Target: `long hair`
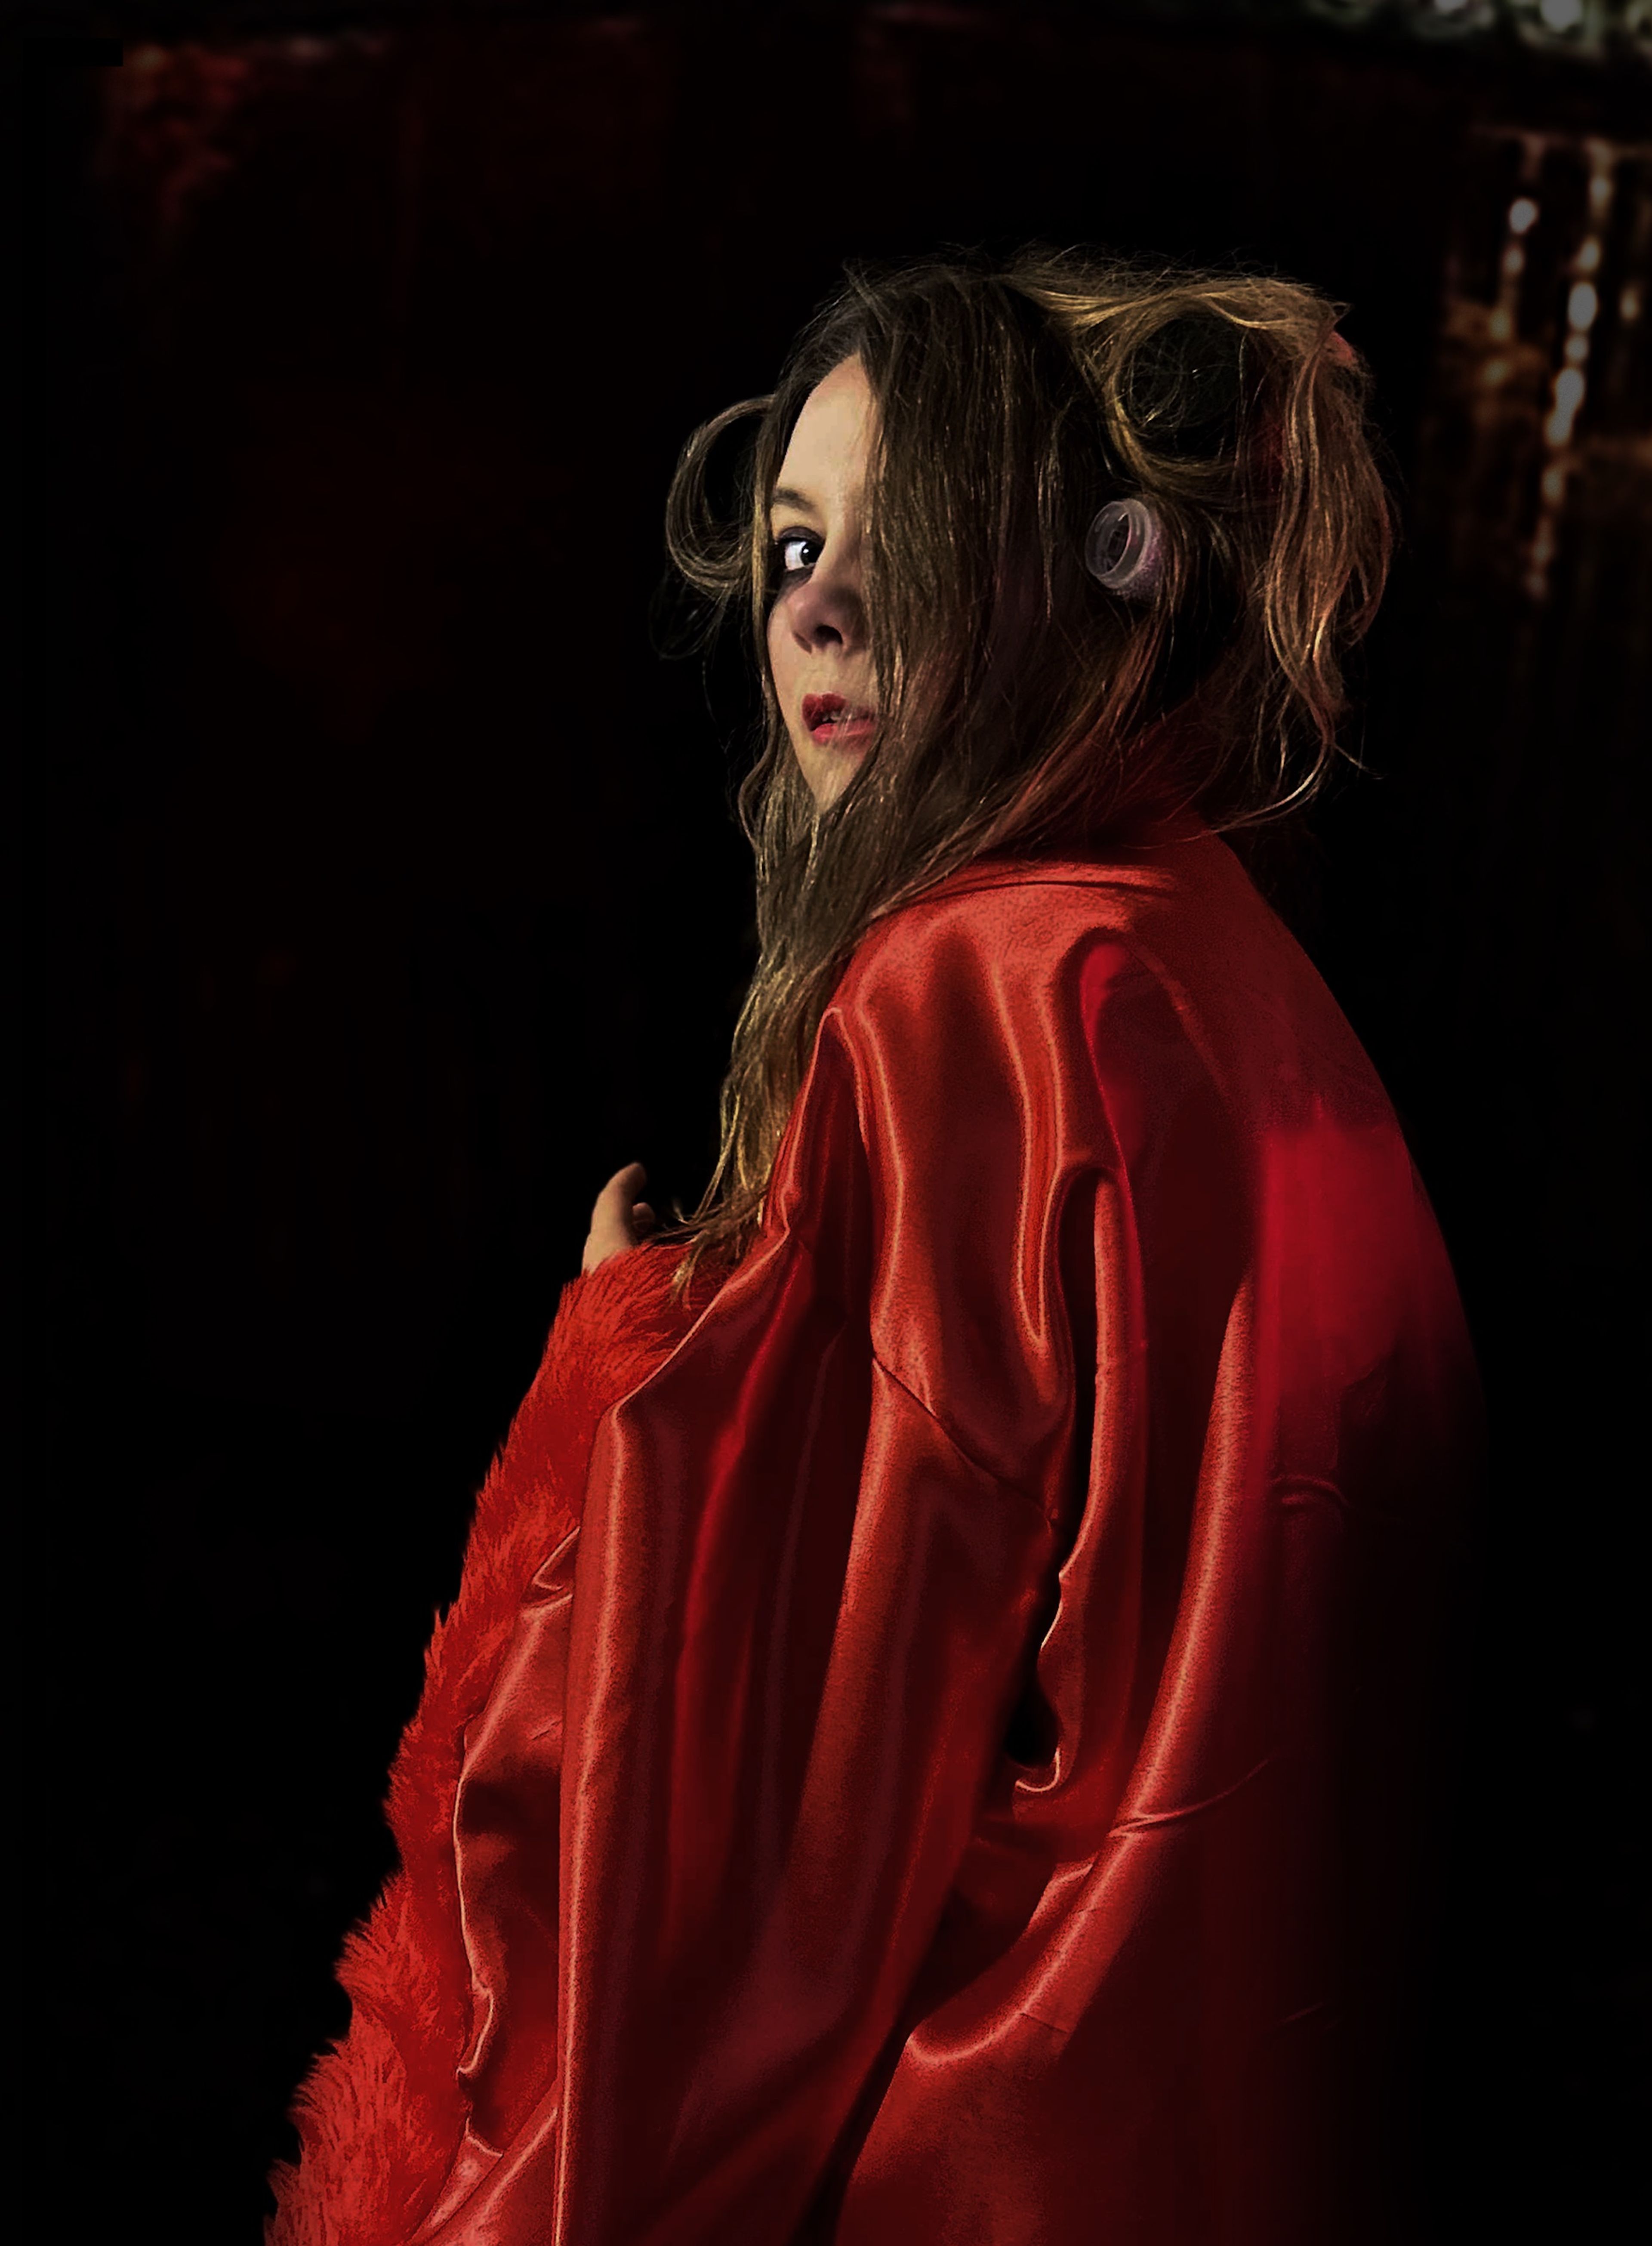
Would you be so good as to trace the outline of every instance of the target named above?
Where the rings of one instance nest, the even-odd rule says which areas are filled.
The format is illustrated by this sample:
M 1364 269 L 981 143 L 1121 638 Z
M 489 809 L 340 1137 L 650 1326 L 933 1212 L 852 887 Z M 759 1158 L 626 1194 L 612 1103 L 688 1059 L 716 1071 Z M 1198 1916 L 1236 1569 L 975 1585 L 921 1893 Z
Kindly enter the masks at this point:
M 734 1261 L 760 1226 L 770 1174 L 825 1008 L 856 943 L 874 922 L 980 855 L 1094 849 L 1137 814 L 1190 807 L 1220 832 L 1271 821 L 1313 796 L 1336 759 L 1344 695 L 1340 657 L 1374 616 L 1392 548 L 1391 512 L 1367 431 L 1368 374 L 1333 328 L 1343 308 L 1291 281 L 1029 249 L 1002 263 L 968 259 L 855 270 L 798 337 L 772 394 L 734 405 L 698 429 L 685 446 L 667 500 L 667 550 L 712 620 L 744 618 L 764 691 L 761 746 L 736 800 L 756 860 L 758 960 L 735 1031 L 720 1103 L 720 1155 L 700 1205 L 659 1236 L 689 1240 L 681 1284 L 704 1256 Z M 867 755 L 834 802 L 819 811 L 797 766 L 768 668 L 765 625 L 774 588 L 768 504 L 793 426 L 814 385 L 851 357 L 861 361 L 877 410 L 864 500 L 865 591 L 879 712 Z M 1084 564 L 1086 528 L 1106 500 L 1132 493 L 1150 500 L 1166 531 L 1166 561 L 1152 598 L 1130 603 L 1105 590 Z M 719 509 L 711 493 L 730 445 L 738 446 L 734 504 Z

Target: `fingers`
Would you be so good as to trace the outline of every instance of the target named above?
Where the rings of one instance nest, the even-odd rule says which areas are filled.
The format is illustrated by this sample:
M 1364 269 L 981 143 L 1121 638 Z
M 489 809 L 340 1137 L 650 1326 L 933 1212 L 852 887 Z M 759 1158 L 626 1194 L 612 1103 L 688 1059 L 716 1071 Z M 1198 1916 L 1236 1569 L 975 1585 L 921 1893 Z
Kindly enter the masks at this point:
M 641 1238 L 655 1229 L 658 1222 L 650 1204 L 636 1197 L 637 1188 L 646 1182 L 646 1169 L 640 1162 L 631 1162 L 612 1174 L 597 1196 L 592 1210 L 590 1229 L 581 1262 L 581 1270 L 589 1271 L 610 1256 L 637 1245 Z
M 610 1194 L 616 1194 L 622 1190 L 627 1193 L 646 1182 L 646 1169 L 640 1161 L 631 1161 L 615 1172 L 606 1182 L 598 1197 L 599 1201 Z
M 646 1181 L 646 1173 L 641 1162 L 631 1162 L 613 1174 L 601 1190 L 593 1206 L 591 1221 L 594 1227 L 605 1220 L 622 1219 L 632 1206 L 636 1191 Z

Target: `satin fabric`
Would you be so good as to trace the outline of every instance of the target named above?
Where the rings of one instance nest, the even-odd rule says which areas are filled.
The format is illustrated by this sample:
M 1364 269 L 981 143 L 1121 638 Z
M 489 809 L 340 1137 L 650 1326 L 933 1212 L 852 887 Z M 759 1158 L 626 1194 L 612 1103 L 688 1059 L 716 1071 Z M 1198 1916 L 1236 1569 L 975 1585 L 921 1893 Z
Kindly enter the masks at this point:
M 545 1554 L 465 1751 L 453 1818 L 454 1873 L 471 1980 L 465 2140 L 416 2246 L 754 2246 L 832 2238 L 849 2246 L 1345 2246 L 1377 2219 L 1385 2001 L 1403 1958 L 1402 1894 L 1420 1812 L 1421 1694 L 1478 1450 L 1475 1380 L 1450 1266 L 1388 1100 L 1325 986 L 1221 842 L 1203 834 L 1105 862 L 981 862 L 874 927 L 829 1005 L 778 1160 L 761 1236 L 708 1307 L 597 1428 L 580 1525 Z

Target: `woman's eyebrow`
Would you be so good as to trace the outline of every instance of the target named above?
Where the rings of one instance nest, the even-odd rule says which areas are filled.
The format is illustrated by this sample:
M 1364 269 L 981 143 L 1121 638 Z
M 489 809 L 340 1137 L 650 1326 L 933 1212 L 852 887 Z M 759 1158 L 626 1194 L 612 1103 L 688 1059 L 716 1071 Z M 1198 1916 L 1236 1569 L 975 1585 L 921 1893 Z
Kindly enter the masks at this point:
M 790 507 L 807 512 L 816 511 L 816 503 L 806 493 L 791 487 L 777 487 L 772 494 L 770 504 L 771 513 L 780 507 Z

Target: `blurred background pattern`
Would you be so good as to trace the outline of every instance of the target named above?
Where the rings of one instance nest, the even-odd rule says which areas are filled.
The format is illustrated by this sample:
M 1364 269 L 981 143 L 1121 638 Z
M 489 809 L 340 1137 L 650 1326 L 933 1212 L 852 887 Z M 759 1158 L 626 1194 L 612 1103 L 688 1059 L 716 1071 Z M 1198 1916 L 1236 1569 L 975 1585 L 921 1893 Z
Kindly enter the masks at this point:
M 1385 1074 L 1443 1217 L 1479 1340 L 1498 1438 L 1483 1578 L 1418 2089 L 1426 2135 L 1418 2236 L 1478 2240 L 1519 2218 L 1568 2242 L 1616 2237 L 1633 2194 L 1645 1882 L 1626 1800 L 1643 1723 L 1643 1597 L 1630 1560 L 1646 1360 L 1644 798 L 1652 583 L 1652 28 L 1639 0 L 1134 0 L 1134 5 L 644 5 L 156 3 L 119 17 L 46 10 L 7 60 L 8 134 L 30 184 L 12 218 L 40 289 L 26 335 L 49 379 L 27 446 L 50 509 L 31 575 L 48 617 L 31 650 L 50 687 L 23 748 L 51 789 L 27 956 L 47 992 L 54 1508 L 69 1524 L 48 1613 L 69 1644 L 61 1724 L 92 1758 L 56 1827 L 76 1916 L 60 2004 L 73 2047 L 53 2098 L 85 2188 L 187 2241 L 254 2241 L 292 2085 L 344 2014 L 330 1963 L 389 1861 L 377 1805 L 435 1606 L 452 1595 L 471 1497 L 532 1373 L 598 1184 L 636 1156 L 659 1202 L 697 1198 L 713 1153 L 716 1086 L 752 946 L 747 858 L 728 811 L 749 712 L 738 667 L 661 658 L 661 502 L 676 447 L 699 418 L 769 385 L 785 341 L 850 257 L 1035 239 L 1280 269 L 1347 302 L 1346 332 L 1370 360 L 1407 534 L 1349 736 L 1368 769 L 1336 790 L 1281 875 L 1281 900 Z

